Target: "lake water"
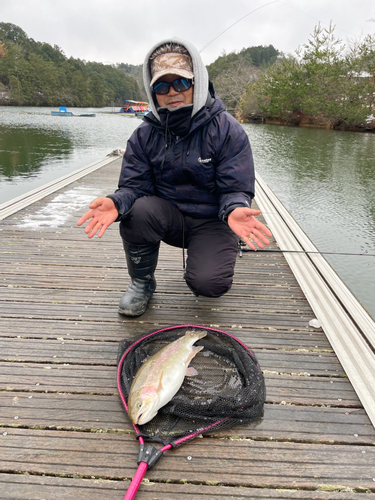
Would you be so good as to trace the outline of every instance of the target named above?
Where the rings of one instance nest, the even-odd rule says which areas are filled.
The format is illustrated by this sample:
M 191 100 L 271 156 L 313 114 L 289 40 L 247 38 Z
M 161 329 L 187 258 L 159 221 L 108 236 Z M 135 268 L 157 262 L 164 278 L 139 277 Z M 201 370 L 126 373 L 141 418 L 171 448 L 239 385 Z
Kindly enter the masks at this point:
M 263 125 L 243 124 L 252 146 L 256 168 L 264 181 L 268 184 L 320 251 L 324 252 L 375 253 L 375 135 L 347 132 Z M 140 123 L 139 119 L 113 113 L 113 109 L 72 109 L 73 114 L 96 113 L 96 117 L 60 117 L 50 115 L 51 108 L 0 107 L 0 204 L 53 180 L 97 161 L 118 148 L 125 148 L 127 139 Z M 375 318 L 375 257 L 325 255 L 327 260 L 371 315 Z
M 245 124 L 244 127 L 251 141 L 256 167 L 263 180 L 267 183 L 301 227 L 321 252 L 368 253 L 375 254 L 375 134 L 370 134 L 266 125 L 253 125 Z M 371 315 L 375 318 L 375 257 L 357 256 L 325 255 L 326 259 Z
M 61 116 L 51 116 L 51 111 L 57 108 L 19 107 L 0 107 L 0 204 L 65 175 L 69 173 L 98 161 L 116 149 L 125 148 L 127 139 L 136 127 L 141 123 L 140 119 L 114 113 L 112 108 L 97 109 L 89 108 L 71 108 L 74 115 L 89 113 L 95 113 L 97 117 Z

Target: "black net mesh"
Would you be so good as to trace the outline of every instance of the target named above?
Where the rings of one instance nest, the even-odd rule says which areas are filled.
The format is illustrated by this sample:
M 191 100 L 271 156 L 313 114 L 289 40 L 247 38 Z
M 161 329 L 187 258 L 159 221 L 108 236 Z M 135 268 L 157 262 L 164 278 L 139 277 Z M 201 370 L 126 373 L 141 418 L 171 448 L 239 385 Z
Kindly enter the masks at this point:
M 262 416 L 265 398 L 265 385 L 263 375 L 254 355 L 249 349 L 234 337 L 222 331 L 201 327 L 193 327 L 197 331 L 202 330 L 207 332 L 206 336 L 195 343 L 195 347 L 201 345 L 205 348 L 197 354 L 189 364 L 199 372 L 195 377 L 185 377 L 183 384 L 178 392 L 168 404 L 161 408 L 153 419 L 144 425 L 138 426 L 139 433 L 145 440 L 156 441 L 175 446 L 181 438 L 191 437 L 214 430 L 220 430 L 253 421 Z M 121 391 L 127 403 L 132 381 L 142 363 L 155 353 L 193 328 L 185 326 L 179 326 L 142 335 L 141 341 L 121 341 L 119 348 L 118 362 L 121 373 Z

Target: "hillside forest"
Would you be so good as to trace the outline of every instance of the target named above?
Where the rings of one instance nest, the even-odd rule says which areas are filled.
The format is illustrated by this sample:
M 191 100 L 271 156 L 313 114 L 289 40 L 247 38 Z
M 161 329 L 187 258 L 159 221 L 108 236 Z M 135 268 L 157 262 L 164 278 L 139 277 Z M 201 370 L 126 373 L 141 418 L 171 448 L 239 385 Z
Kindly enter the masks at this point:
M 254 120 L 263 122 L 375 131 L 375 35 L 369 35 L 362 39 L 344 43 L 336 37 L 334 25 L 324 29 L 318 24 L 305 44 L 297 49 L 294 54 L 283 54 L 271 45 L 244 48 L 238 52 L 222 53 L 207 69 L 216 91 L 224 102 L 228 110 L 242 121 Z M 142 77 L 142 65 L 132 65 L 125 63 L 110 65 L 66 57 L 62 48 L 33 40 L 19 27 L 9 23 L 0 23 L 0 104 L 35 106 L 57 106 L 98 107 L 123 105 L 126 99 L 146 100 Z
M 60 47 L 41 42 L 37 42 L 27 36 L 25 32 L 19 27 L 9 23 L 0 23 L 0 87 L 0 95 L 4 95 L 1 104 L 7 104 L 6 97 L 11 105 L 39 106 L 59 106 L 88 107 L 119 106 L 124 105 L 125 99 L 142 100 L 140 88 L 136 80 L 116 67 L 95 62 L 89 62 L 71 57 L 67 58 Z M 6 96 L 8 88 L 10 95 Z

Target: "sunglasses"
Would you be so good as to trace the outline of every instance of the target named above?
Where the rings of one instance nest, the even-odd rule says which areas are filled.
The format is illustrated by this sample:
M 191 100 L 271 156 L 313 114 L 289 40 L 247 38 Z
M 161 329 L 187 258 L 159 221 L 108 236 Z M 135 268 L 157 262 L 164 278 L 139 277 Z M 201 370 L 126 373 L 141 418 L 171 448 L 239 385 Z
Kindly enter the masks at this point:
M 179 78 L 171 82 L 166 82 L 162 81 L 153 85 L 153 91 L 155 94 L 162 95 L 169 93 L 171 85 L 176 92 L 183 92 L 190 89 L 194 83 L 192 79 L 183 78 Z

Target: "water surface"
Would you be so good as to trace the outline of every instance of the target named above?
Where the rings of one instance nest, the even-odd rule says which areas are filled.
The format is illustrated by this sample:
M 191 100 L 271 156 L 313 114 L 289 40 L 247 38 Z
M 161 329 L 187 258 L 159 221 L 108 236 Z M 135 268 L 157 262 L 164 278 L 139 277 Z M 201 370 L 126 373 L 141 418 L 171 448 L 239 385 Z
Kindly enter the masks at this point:
M 0 107 L 0 204 L 12 199 L 69 173 L 98 161 L 116 149 L 126 147 L 126 142 L 135 128 L 140 124 L 140 119 L 114 113 L 112 108 L 97 109 L 87 108 L 72 108 L 71 111 L 76 115 L 87 113 L 95 113 L 97 117 L 61 116 L 51 116 L 50 111 L 57 108 L 19 107 Z
M 251 141 L 256 167 L 263 180 L 267 183 L 320 251 L 324 252 L 375 253 L 375 135 L 360 133 L 263 125 L 253 125 L 245 124 L 244 127 Z M 327 260 L 372 316 L 375 317 L 375 257 L 325 255 Z

